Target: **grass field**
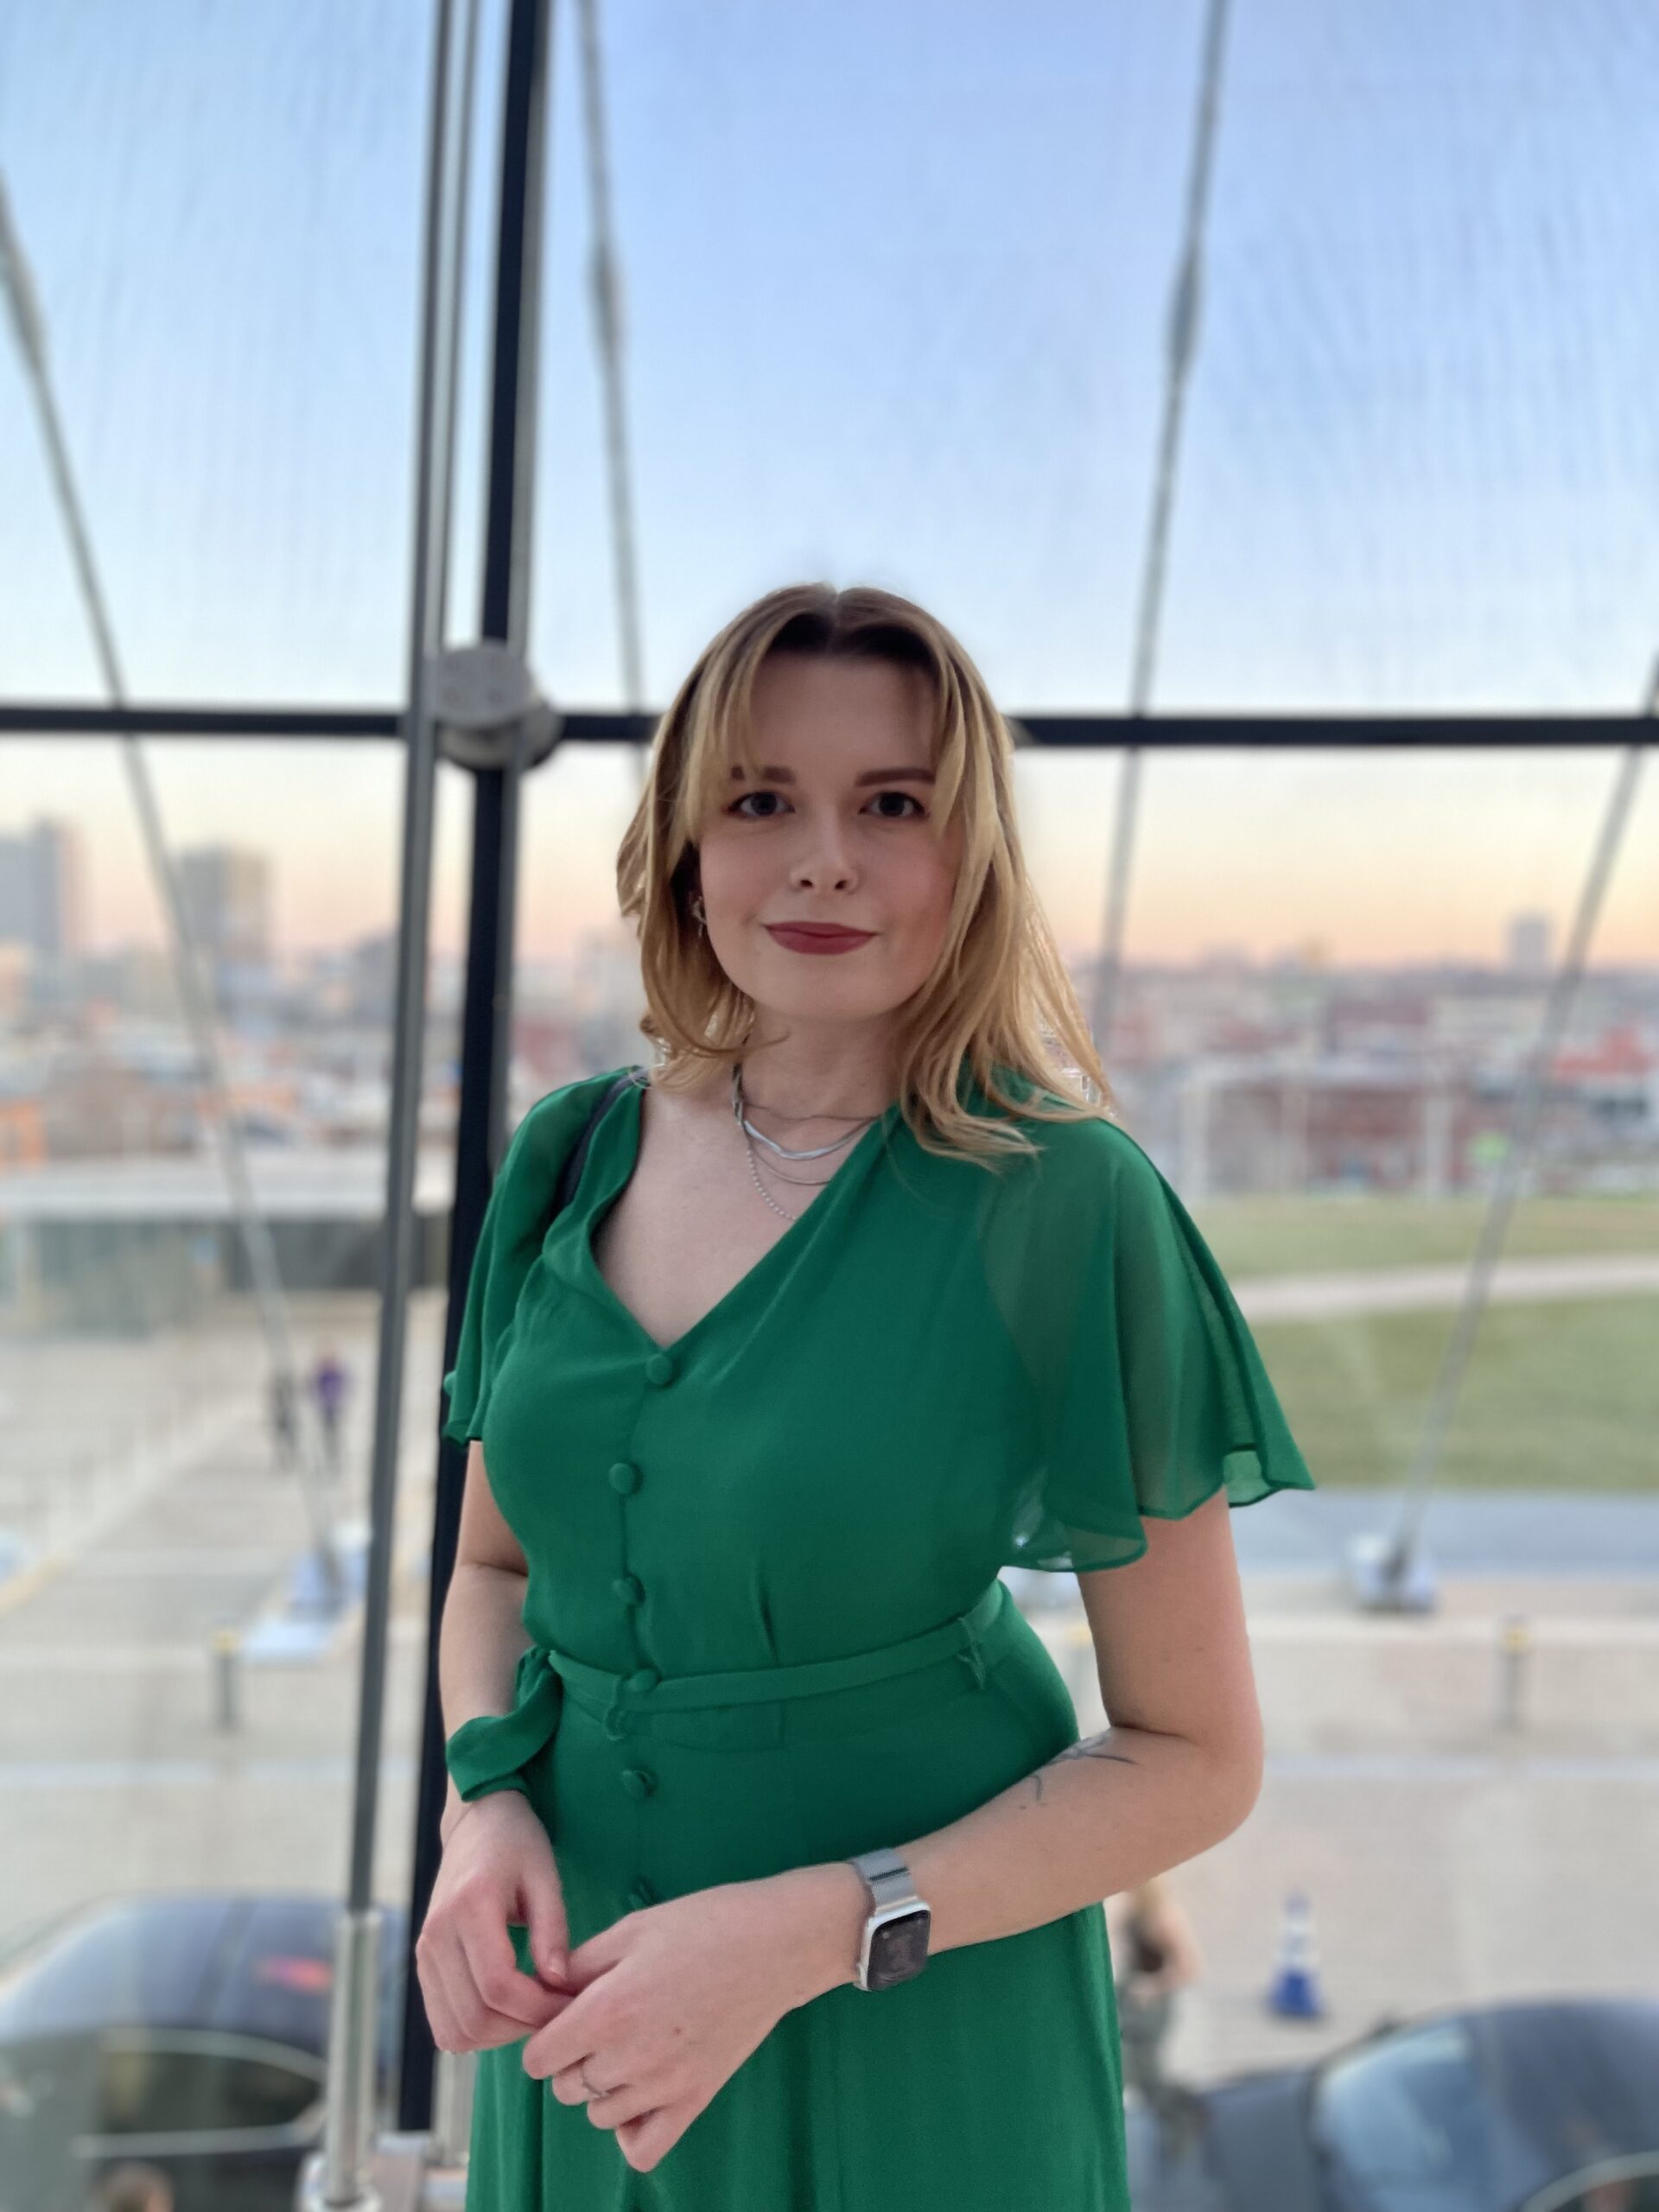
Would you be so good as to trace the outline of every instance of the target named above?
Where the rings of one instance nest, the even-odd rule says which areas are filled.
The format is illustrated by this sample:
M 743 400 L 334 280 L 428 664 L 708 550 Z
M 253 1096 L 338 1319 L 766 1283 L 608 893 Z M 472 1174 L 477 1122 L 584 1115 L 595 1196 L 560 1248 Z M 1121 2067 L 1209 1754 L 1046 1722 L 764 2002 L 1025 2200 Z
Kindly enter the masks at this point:
M 1435 1479 L 1443 1488 L 1561 1489 L 1659 1494 L 1659 1294 L 1490 1305 L 1483 1316 Z M 1253 1324 L 1253 1332 L 1317 1484 L 1333 1487 L 1393 1485 L 1406 1474 L 1455 1316 L 1452 1308 L 1337 1317 L 1326 1322 Z M 1188 1206 L 1230 1281 L 1242 1286 L 1250 1276 L 1461 1263 L 1473 1253 L 1483 1215 L 1482 1201 L 1345 1197 L 1220 1199 Z M 1659 1254 L 1659 1199 L 1528 1198 L 1515 1208 L 1503 1256 Z

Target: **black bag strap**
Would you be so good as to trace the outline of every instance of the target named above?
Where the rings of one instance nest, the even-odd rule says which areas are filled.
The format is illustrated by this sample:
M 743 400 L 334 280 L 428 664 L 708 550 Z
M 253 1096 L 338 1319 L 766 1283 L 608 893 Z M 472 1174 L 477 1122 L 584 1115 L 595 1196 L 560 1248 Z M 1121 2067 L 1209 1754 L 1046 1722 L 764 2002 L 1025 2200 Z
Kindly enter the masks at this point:
M 554 1214 L 562 1211 L 570 1203 L 581 1175 L 594 1131 L 603 1115 L 620 1095 L 632 1084 L 644 1087 L 647 1073 L 642 1065 L 635 1064 L 616 1077 L 598 1099 L 561 1174 L 556 1194 Z

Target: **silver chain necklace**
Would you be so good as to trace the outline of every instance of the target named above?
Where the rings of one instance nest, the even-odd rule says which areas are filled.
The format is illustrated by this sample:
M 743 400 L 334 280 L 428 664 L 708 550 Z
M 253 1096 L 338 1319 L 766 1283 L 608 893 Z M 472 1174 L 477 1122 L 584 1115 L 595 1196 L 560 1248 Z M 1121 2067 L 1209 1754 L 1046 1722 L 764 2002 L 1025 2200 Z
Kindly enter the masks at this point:
M 847 1118 L 855 1123 L 842 1138 L 823 1147 L 791 1150 L 753 1127 L 746 1115 L 740 1062 L 734 1063 L 732 1071 L 733 1111 L 742 1132 L 752 1177 L 764 1202 L 787 1220 L 793 1221 L 801 1217 L 778 1204 L 760 1180 L 753 1141 L 762 1142 L 783 1160 L 807 1160 L 822 1158 L 843 1148 L 880 1116 L 849 1117 L 817 1116 L 812 1118 Z M 780 1178 L 814 1189 L 822 1188 L 837 1171 L 832 1169 L 830 1175 L 821 1179 Z

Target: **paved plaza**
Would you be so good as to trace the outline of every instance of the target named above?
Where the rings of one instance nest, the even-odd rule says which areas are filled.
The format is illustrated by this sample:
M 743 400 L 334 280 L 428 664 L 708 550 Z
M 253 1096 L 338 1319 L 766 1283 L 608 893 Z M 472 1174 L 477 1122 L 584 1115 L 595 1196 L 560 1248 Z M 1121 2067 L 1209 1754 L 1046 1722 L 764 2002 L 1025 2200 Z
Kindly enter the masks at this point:
M 1420 1619 L 1361 1614 L 1350 1599 L 1342 1562 L 1353 1536 L 1391 1525 L 1391 1500 L 1351 1492 L 1274 1497 L 1233 1515 L 1268 1736 L 1268 1778 L 1249 1822 L 1173 1876 L 1207 1961 L 1203 1983 L 1183 1994 L 1169 2052 L 1173 2070 L 1196 2081 L 1332 2048 L 1389 2014 L 1494 1997 L 1659 1990 L 1659 1499 L 1478 1497 L 1435 1499 L 1425 1530 L 1439 1577 L 1438 1608 Z M 308 1535 L 299 1485 L 275 1465 L 263 1418 L 264 1361 L 242 1316 L 171 1344 L 0 1345 L 0 1398 L 13 1451 L 0 1486 L 0 1522 L 27 1523 L 48 1543 L 48 1564 L 0 1588 L 0 1914 L 7 1928 L 96 1894 L 197 1885 L 340 1888 L 346 1873 L 360 1643 L 354 1614 L 328 1647 L 302 1661 L 241 1667 L 234 1727 L 221 1726 L 212 1650 L 217 1628 L 252 1622 L 277 1599 Z M 443 1307 L 431 1293 L 412 1301 L 377 1887 L 383 1898 L 404 1893 L 425 1626 L 425 1575 Z M 372 1303 L 346 1300 L 296 1308 L 301 1358 L 332 1341 L 354 1374 L 333 1515 L 347 1535 L 364 1515 L 374 1359 Z M 1263 2009 L 1285 1895 L 1294 1888 L 1311 1900 L 1327 2017 L 1312 2024 L 1280 2022 Z M 1084 1732 L 1103 1725 L 1074 1609 L 1029 1605 L 1072 1684 Z M 1515 1726 L 1503 1723 L 1500 1630 L 1518 1614 L 1529 1628 Z

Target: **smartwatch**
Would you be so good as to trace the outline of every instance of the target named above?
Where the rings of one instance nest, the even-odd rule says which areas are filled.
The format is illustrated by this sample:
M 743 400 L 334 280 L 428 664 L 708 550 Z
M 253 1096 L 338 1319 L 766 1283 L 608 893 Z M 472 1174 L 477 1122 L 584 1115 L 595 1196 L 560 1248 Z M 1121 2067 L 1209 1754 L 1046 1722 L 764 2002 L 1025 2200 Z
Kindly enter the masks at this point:
M 855 1973 L 856 1986 L 872 1992 L 889 1987 L 920 1974 L 927 1961 L 931 1910 L 917 1893 L 908 1868 L 898 1850 L 885 1847 L 859 1854 L 849 1860 L 864 1882 L 872 1904 L 863 1929 Z

